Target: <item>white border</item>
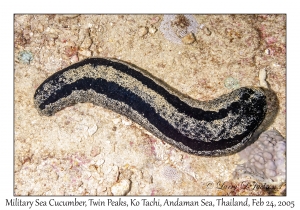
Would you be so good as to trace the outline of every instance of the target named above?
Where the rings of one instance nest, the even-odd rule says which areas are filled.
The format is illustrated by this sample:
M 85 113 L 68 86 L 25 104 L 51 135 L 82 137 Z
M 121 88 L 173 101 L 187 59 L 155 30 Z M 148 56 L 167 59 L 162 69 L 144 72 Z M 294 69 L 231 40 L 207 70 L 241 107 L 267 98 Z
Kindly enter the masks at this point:
M 288 175 L 287 184 L 287 197 L 268 197 L 263 199 L 276 201 L 283 200 L 296 201 L 296 206 L 300 205 L 296 196 L 296 192 L 300 189 L 297 177 L 300 173 L 297 154 L 299 154 L 300 147 L 298 143 L 300 142 L 298 132 L 299 128 L 298 120 L 300 105 L 299 95 L 300 88 L 298 87 L 300 75 L 299 58 L 299 23 L 300 17 L 298 9 L 300 7 L 293 1 L 285 2 L 277 0 L 269 1 L 260 0 L 242 1 L 240 0 L 228 1 L 221 0 L 217 1 L 186 1 L 159 1 L 155 0 L 149 1 L 136 1 L 121 0 L 115 1 L 109 0 L 105 1 L 64 1 L 58 0 L 44 1 L 17 0 L 13 1 L 6 1 L 1 4 L 1 31 L 0 35 L 1 45 L 1 76 L 0 91 L 1 107 L 0 111 L 1 133 L 2 131 L 0 152 L 1 156 L 0 161 L 1 170 L 0 193 L 0 209 L 13 209 L 5 206 L 5 199 L 13 198 L 13 109 L 13 61 L 13 14 L 18 13 L 126 13 L 203 13 L 207 14 L 224 13 L 287 13 L 287 19 L 287 107 L 287 159 L 288 157 L 287 170 Z M 209 200 L 214 200 L 219 197 L 203 197 Z M 225 207 L 217 207 L 216 209 L 222 209 Z

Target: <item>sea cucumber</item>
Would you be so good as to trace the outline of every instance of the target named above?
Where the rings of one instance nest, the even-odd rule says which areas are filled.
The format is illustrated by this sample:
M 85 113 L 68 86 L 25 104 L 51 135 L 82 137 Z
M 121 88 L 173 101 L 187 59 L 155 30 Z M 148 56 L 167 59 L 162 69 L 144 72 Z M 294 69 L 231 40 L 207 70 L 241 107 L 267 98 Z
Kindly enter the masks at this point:
M 113 59 L 97 58 L 89 58 L 57 72 L 44 81 L 37 89 L 34 95 L 34 104 L 40 114 L 49 116 L 66 107 L 78 103 L 88 102 L 105 107 L 126 116 L 143 127 L 157 137 L 185 152 L 192 154 L 206 156 L 217 156 L 233 154 L 243 148 L 250 139 L 252 135 L 265 118 L 267 108 L 266 97 L 263 89 L 254 87 L 243 87 L 209 101 L 199 101 L 191 98 L 175 90 L 163 82 L 143 70 L 125 62 Z

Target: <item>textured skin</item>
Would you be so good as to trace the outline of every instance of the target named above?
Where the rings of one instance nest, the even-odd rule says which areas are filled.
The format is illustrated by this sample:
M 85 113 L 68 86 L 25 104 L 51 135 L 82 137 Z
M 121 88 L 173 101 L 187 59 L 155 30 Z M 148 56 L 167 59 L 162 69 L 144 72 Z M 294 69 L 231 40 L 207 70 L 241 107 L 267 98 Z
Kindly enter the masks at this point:
M 253 133 L 263 121 L 266 114 L 266 96 L 261 88 L 241 88 L 213 100 L 203 102 L 195 100 L 175 91 L 163 82 L 144 71 L 124 62 L 110 59 L 96 58 L 90 58 L 70 66 L 52 75 L 39 86 L 34 96 L 35 106 L 41 115 L 50 116 L 65 107 L 78 103 L 90 102 L 115 111 L 126 116 L 142 126 L 156 136 L 181 150 L 195 155 L 216 156 L 232 154 L 240 150 L 250 139 Z

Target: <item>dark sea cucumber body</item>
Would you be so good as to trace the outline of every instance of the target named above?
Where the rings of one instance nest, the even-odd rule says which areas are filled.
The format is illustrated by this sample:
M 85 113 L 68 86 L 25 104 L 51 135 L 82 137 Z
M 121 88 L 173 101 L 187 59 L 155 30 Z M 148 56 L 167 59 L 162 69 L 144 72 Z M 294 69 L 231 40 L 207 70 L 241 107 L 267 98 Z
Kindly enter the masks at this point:
M 135 122 L 139 124 L 159 138 L 183 151 L 196 155 L 213 156 L 228 155 L 236 152 L 248 142 L 254 132 L 263 121 L 266 113 L 266 97 L 263 90 L 259 88 L 243 87 L 210 101 L 197 101 L 176 91 L 163 82 L 144 71 L 132 65 L 117 60 L 100 58 L 90 58 L 72 65 L 54 74 L 47 79 L 38 87 L 34 96 L 35 106 L 41 115 L 50 116 L 65 107 L 78 103 L 90 102 L 104 107 L 126 116 Z

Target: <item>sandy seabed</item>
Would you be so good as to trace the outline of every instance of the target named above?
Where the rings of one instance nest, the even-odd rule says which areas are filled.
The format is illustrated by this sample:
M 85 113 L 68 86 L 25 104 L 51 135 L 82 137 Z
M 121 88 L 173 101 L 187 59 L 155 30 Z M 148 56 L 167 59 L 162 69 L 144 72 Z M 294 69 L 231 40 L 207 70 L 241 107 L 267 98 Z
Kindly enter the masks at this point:
M 269 86 L 277 95 L 279 102 L 279 109 L 276 117 L 269 129 L 276 128 L 285 138 L 286 132 L 286 15 L 192 15 L 199 25 L 192 37 L 188 37 L 180 44 L 166 38 L 159 28 L 165 15 L 25 15 L 19 14 L 14 17 L 15 71 L 14 77 L 15 93 L 14 97 L 15 107 L 15 144 L 14 191 L 15 195 L 230 195 L 256 195 L 281 194 L 282 187 L 271 191 L 266 188 L 257 188 L 253 191 L 246 187 L 241 187 L 232 175 L 239 161 L 238 154 L 222 157 L 199 157 L 182 152 L 154 137 L 142 128 L 125 117 L 106 109 L 89 104 L 79 104 L 65 109 L 50 117 L 40 116 L 33 104 L 33 96 L 37 87 L 48 77 L 59 70 L 88 57 L 99 57 L 116 58 L 133 64 L 148 71 L 179 91 L 199 100 L 209 100 L 230 92 L 233 88 L 245 86 L 260 86 L 259 73 L 263 68 L 267 73 L 266 80 Z M 252 179 L 251 186 L 257 183 Z

